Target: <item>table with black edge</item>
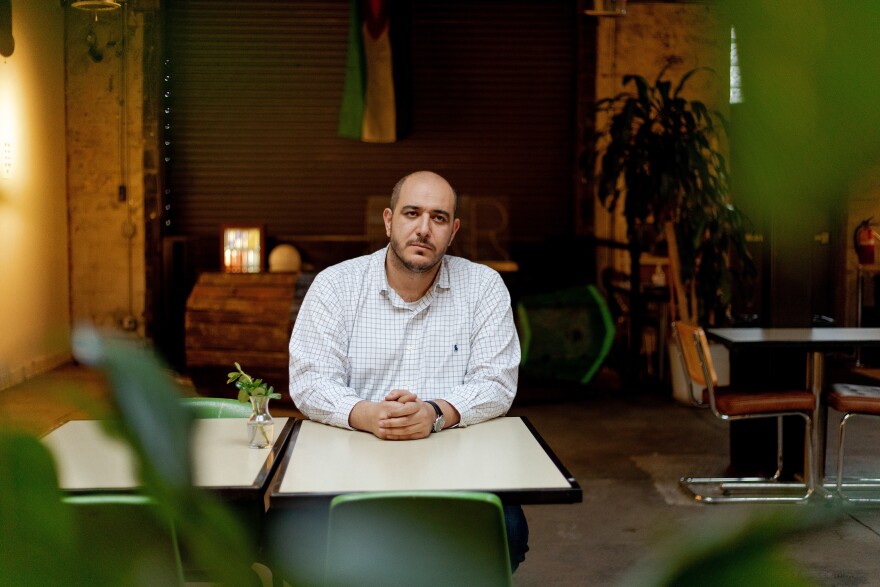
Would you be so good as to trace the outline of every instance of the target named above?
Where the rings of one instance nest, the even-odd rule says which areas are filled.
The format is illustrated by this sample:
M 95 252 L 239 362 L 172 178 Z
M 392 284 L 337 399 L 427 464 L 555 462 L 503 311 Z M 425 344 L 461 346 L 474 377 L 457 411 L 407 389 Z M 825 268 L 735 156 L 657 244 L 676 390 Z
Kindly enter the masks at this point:
M 296 422 L 289 446 L 268 490 L 271 508 L 281 508 L 305 500 L 328 501 L 339 494 L 373 491 L 481 491 L 496 494 L 505 504 L 553 504 L 582 502 L 582 489 L 528 420 L 522 417 L 502 417 L 467 427 L 447 429 L 423 439 L 403 442 L 384 441 L 368 433 L 334 427 L 307 420 Z
M 290 436 L 295 419 L 280 417 L 274 419 L 275 437 L 271 446 L 261 449 L 249 448 L 246 418 L 195 419 L 190 445 L 193 467 L 193 485 L 214 493 L 223 501 L 261 507 L 264 511 L 268 504 L 266 490 Z M 135 457 L 130 447 L 121 440 L 106 433 L 100 420 L 70 420 L 48 433 L 41 440 L 55 458 L 58 475 L 59 488 L 70 494 L 97 494 L 111 492 L 137 492 L 140 484 L 137 474 Z
M 880 346 L 880 328 L 846 328 L 831 327 L 827 328 L 711 328 L 706 331 L 709 338 L 724 344 L 732 353 L 746 348 L 753 349 L 802 349 L 806 354 L 806 389 L 812 392 L 817 400 L 813 415 L 813 442 L 816 449 L 817 483 L 821 484 L 824 478 L 825 458 L 825 432 L 827 421 L 827 407 L 822 400 L 822 391 L 825 384 L 824 365 L 824 356 L 827 352 L 862 348 L 868 346 Z

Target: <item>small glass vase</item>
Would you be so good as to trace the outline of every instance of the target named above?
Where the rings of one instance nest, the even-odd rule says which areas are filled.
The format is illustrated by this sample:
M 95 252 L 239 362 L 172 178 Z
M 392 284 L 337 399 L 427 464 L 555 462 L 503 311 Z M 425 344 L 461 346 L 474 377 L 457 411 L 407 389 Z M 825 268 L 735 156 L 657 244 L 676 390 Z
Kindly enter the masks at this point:
M 274 421 L 268 410 L 269 397 L 265 396 L 251 396 L 250 400 L 253 410 L 247 421 L 247 425 L 249 444 L 250 448 L 264 448 L 272 444 L 274 437 Z

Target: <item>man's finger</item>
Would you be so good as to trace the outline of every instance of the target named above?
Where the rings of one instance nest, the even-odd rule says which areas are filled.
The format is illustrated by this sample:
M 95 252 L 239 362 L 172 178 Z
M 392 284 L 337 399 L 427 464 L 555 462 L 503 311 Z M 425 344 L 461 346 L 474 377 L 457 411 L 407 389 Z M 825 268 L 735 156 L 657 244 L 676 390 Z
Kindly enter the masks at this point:
M 383 435 L 385 440 L 408 440 L 424 438 L 430 435 L 430 430 L 423 430 L 418 426 L 412 426 L 414 427 L 385 429 Z
M 394 389 L 389 392 L 385 397 L 385 401 L 399 401 L 400 398 L 409 395 L 415 395 L 408 390 L 398 389 Z
M 384 413 L 384 417 L 380 418 L 380 420 L 394 418 L 405 418 L 410 417 L 416 414 L 420 411 L 419 404 L 414 402 L 404 403 L 396 402 L 386 407 Z

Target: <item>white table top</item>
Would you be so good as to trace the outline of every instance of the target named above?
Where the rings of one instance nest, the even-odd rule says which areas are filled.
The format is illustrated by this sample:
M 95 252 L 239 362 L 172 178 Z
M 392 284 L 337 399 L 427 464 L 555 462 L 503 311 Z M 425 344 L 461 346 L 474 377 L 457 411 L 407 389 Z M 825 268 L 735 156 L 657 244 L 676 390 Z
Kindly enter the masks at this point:
M 191 443 L 194 485 L 211 489 L 258 489 L 263 486 L 278 454 L 277 447 L 287 435 L 285 428 L 288 418 L 275 418 L 275 444 L 262 450 L 248 447 L 246 418 L 199 419 L 195 421 Z M 131 450 L 123 442 L 106 434 L 97 420 L 72 420 L 49 433 L 42 440 L 55 457 L 60 488 L 70 491 L 101 490 L 127 490 L 137 488 L 139 484 Z
M 358 491 L 433 490 L 465 490 L 494 492 L 511 502 L 526 503 L 569 503 L 582 500 L 581 488 L 522 418 L 506 417 L 459 429 L 448 429 L 423 439 L 411 441 L 383 441 L 368 433 L 337 428 L 311 421 L 297 422 L 290 447 L 269 489 L 271 501 L 311 496 L 329 496 Z

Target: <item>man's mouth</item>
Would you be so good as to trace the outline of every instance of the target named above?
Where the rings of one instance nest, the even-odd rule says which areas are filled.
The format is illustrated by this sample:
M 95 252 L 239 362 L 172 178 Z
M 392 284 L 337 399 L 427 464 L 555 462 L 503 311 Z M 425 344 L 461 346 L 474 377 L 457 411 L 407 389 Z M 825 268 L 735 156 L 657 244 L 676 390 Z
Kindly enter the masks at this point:
M 423 242 L 417 241 L 413 241 L 409 243 L 409 246 L 411 246 L 427 250 L 433 250 L 433 248 L 430 244 Z

